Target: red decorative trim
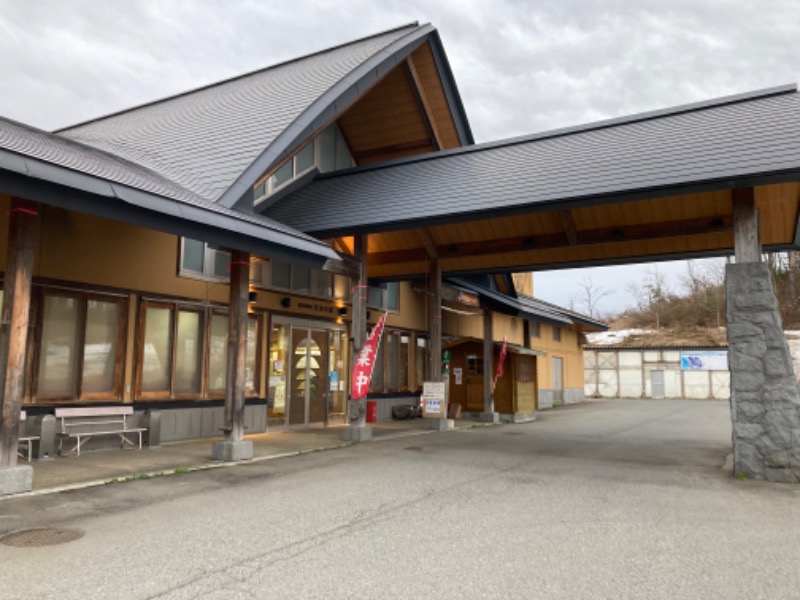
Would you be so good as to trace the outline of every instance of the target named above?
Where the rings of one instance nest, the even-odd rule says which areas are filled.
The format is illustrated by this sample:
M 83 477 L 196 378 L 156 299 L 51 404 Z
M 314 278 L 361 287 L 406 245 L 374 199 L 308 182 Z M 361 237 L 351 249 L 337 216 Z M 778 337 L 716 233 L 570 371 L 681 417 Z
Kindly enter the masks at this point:
M 18 212 L 34 216 L 38 216 L 38 211 L 31 209 L 20 207 L 16 207 L 9 210 L 6 214 L 9 215 L 14 212 Z

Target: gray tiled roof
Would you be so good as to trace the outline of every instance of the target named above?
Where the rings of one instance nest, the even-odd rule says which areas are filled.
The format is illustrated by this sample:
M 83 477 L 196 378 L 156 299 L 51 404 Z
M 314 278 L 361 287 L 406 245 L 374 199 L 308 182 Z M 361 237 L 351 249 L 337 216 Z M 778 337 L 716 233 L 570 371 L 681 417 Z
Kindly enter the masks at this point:
M 550 303 L 544 301 L 538 298 L 522 294 L 518 294 L 517 299 L 520 305 L 529 309 L 534 309 L 553 312 L 569 319 L 573 322 L 583 324 L 604 331 L 609 328 L 607 324 L 584 314 Z
M 504 314 L 509 314 L 525 318 L 544 321 L 563 326 L 572 324 L 573 320 L 564 314 L 563 311 L 552 305 L 546 306 L 540 306 L 533 303 L 522 303 L 516 298 L 460 278 L 448 278 L 448 282 L 456 286 L 470 291 L 479 295 L 483 303 L 487 304 L 490 308 Z
M 420 30 L 431 31 L 430 26 L 410 25 L 170 98 L 61 130 L 57 134 L 106 151 L 146 167 L 196 196 L 212 202 L 218 201 L 257 158 L 306 111 L 319 98 L 366 61 L 402 38 Z M 277 148 L 273 157 L 276 161 L 288 148 Z
M 314 238 L 264 216 L 226 208 L 208 201 L 157 173 L 124 159 L 53 134 L 5 119 L 0 118 L 0 182 L 4 171 L 19 173 L 30 178 L 68 185 L 108 198 L 108 202 L 114 202 L 116 198 L 157 212 L 223 228 L 301 248 L 305 251 L 327 256 L 334 256 L 327 246 Z M 86 176 L 78 185 L 78 175 Z
M 358 231 L 381 231 L 438 219 L 443 222 L 479 216 L 499 216 L 546 204 L 572 203 L 647 191 L 673 190 L 709 182 L 739 180 L 800 170 L 800 99 L 793 85 L 764 91 L 516 139 L 441 152 L 319 177 L 315 182 L 270 206 L 264 214 L 323 238 Z

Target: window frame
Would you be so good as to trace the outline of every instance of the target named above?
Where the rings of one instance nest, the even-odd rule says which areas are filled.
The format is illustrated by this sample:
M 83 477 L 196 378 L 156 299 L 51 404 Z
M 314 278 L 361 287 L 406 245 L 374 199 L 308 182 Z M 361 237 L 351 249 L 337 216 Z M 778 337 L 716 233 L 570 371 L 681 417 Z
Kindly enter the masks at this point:
M 70 402 L 92 403 L 97 402 L 122 401 L 123 395 L 129 301 L 129 297 L 90 291 L 84 291 L 45 286 L 38 289 L 34 295 L 33 309 L 36 328 L 26 376 L 30 391 L 29 400 L 30 404 L 45 403 Z M 77 374 L 74 395 L 40 395 L 38 391 L 39 385 L 39 372 L 42 348 L 42 338 L 44 331 L 44 309 L 45 299 L 47 295 L 74 298 L 78 301 L 78 333 L 76 343 L 79 353 L 75 367 Z M 117 304 L 118 309 L 117 318 L 114 365 L 113 389 L 107 392 L 83 393 L 83 371 L 85 359 L 86 333 L 88 309 L 88 303 L 92 300 Z
M 305 292 L 294 289 L 296 283 L 295 264 L 287 261 L 280 261 L 289 266 L 289 287 L 274 286 L 272 279 L 273 269 L 273 259 L 252 257 L 250 284 L 257 289 L 271 290 L 293 295 L 331 301 L 350 302 L 350 297 L 337 297 L 337 281 L 347 279 L 345 276 L 322 269 L 310 268 L 310 292 Z M 323 277 L 329 277 L 331 282 L 330 295 L 321 295 L 314 292 L 320 288 L 320 283 Z M 257 278 L 253 277 L 252 265 L 260 263 L 258 267 L 261 277 Z M 349 284 L 345 280 L 345 285 L 340 287 L 345 290 L 349 290 Z
M 139 312 L 137 321 L 135 382 L 134 389 L 134 399 L 139 400 L 181 400 L 220 399 L 225 397 L 226 387 L 219 389 L 211 388 L 209 378 L 211 367 L 211 338 L 213 317 L 224 317 L 229 328 L 229 312 L 227 308 L 218 306 L 205 306 L 177 301 L 143 298 L 139 302 Z M 147 308 L 151 307 L 170 309 L 172 317 L 170 337 L 171 344 L 170 359 L 169 386 L 168 390 L 142 391 L 144 359 L 144 342 Z M 176 392 L 176 371 L 178 316 L 179 312 L 192 312 L 200 314 L 202 331 L 201 340 L 202 346 L 200 360 L 200 388 L 198 392 Z M 251 396 L 259 395 L 261 380 L 261 336 L 263 332 L 263 315 L 260 311 L 247 314 L 248 321 L 253 320 L 256 325 L 255 349 L 253 382 L 254 388 L 246 387 L 245 394 Z M 228 329 L 226 329 L 225 363 L 223 367 L 227 379 L 227 341 Z
M 400 313 L 400 295 L 400 282 L 394 281 L 396 282 L 388 282 L 375 286 L 368 286 L 367 291 L 367 304 L 368 308 L 396 314 Z M 389 307 L 389 285 L 394 285 L 396 292 L 396 308 Z M 379 290 L 381 293 L 381 304 L 377 305 L 370 302 L 370 292 L 374 290 Z
M 230 279 L 230 275 L 219 275 L 214 272 L 215 259 L 217 254 L 227 255 L 230 261 L 231 253 L 214 247 L 207 242 L 192 238 L 188 238 L 194 241 L 202 243 L 204 252 L 203 257 L 203 271 L 201 272 L 186 268 L 184 265 L 185 253 L 185 241 L 187 238 L 183 236 L 179 236 L 178 269 L 178 276 L 206 281 L 223 282 L 228 282 Z
M 262 178 L 258 182 L 253 188 L 254 204 L 258 204 L 277 192 L 289 185 L 303 175 L 315 168 L 319 169 L 322 173 L 335 171 L 353 167 L 357 165 L 351 148 L 338 123 L 334 122 L 320 132 L 311 140 L 299 148 L 289 157 L 275 167 Z M 321 138 L 323 133 L 331 129 L 335 130 L 333 134 L 334 142 L 334 168 L 330 170 L 322 170 L 322 147 Z M 311 165 L 301 170 L 298 169 L 297 158 L 309 145 L 313 145 L 313 157 Z M 292 166 L 292 174 L 289 179 L 277 185 L 275 183 L 275 176 L 289 161 Z M 347 166 L 339 167 L 339 150 L 341 144 L 347 149 Z M 258 195 L 257 190 L 263 187 L 263 193 Z

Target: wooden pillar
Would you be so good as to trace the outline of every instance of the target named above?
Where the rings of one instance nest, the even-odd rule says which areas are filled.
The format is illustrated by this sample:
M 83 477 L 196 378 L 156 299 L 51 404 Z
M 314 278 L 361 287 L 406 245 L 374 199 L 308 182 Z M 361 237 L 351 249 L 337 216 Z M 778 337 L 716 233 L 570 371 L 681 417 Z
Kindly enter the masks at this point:
M 429 368 L 429 381 L 436 382 L 442 382 L 442 321 L 441 312 L 442 278 L 441 264 L 439 258 L 434 258 L 429 261 L 428 290 L 428 329 L 430 341 Z
M 732 190 L 735 259 L 737 264 L 761 262 L 761 243 L 758 211 L 755 205 L 754 189 L 752 188 L 736 189 Z
M 492 385 L 493 371 L 494 340 L 493 339 L 493 316 L 492 311 L 488 308 L 484 306 L 483 313 L 483 365 L 484 387 L 484 414 L 494 414 L 494 405 Z
M 0 427 L 0 467 L 12 467 L 16 465 L 20 411 L 25 382 L 25 360 L 29 327 L 30 302 L 35 254 L 40 235 L 40 205 L 16 198 L 12 200 L 9 218 L 7 264 L 5 273 L 3 302 L 0 323 L 0 402 L 2 406 L 2 419 Z
M 368 237 L 365 233 L 354 237 L 354 253 L 358 266 L 358 277 L 352 280 L 352 325 L 353 361 L 363 347 L 367 336 L 367 324 L 368 272 L 367 264 L 368 252 Z M 351 425 L 364 428 L 366 424 L 366 399 L 350 401 L 349 417 Z
M 229 321 L 225 405 L 225 440 L 231 442 L 243 441 L 244 431 L 244 406 L 246 371 L 246 344 L 247 338 L 250 254 L 242 251 L 231 251 L 229 306 Z

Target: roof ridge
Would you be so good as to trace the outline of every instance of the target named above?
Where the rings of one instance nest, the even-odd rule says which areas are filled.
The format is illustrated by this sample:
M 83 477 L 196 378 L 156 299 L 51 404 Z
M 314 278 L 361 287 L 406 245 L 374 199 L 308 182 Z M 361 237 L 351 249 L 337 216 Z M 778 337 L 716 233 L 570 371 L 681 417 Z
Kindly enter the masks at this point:
M 618 117 L 611 118 L 580 125 L 569 126 L 526 135 L 444 150 L 357 167 L 330 172 L 319 176 L 318 180 L 330 179 L 342 176 L 391 168 L 398 166 L 429 161 L 486 150 L 513 146 L 530 142 L 561 137 L 573 134 L 599 130 L 657 119 L 663 117 L 689 113 L 769 97 L 797 93 L 797 83 L 793 83 L 700 101 Z
M 50 133 L 60 134 L 94 123 L 136 111 L 151 106 L 186 96 L 258 74 L 304 60 L 385 35 L 414 27 L 419 27 L 419 21 L 413 21 L 406 24 L 332 46 L 297 57 L 286 60 L 258 69 L 188 90 L 137 105 L 54 130 Z

